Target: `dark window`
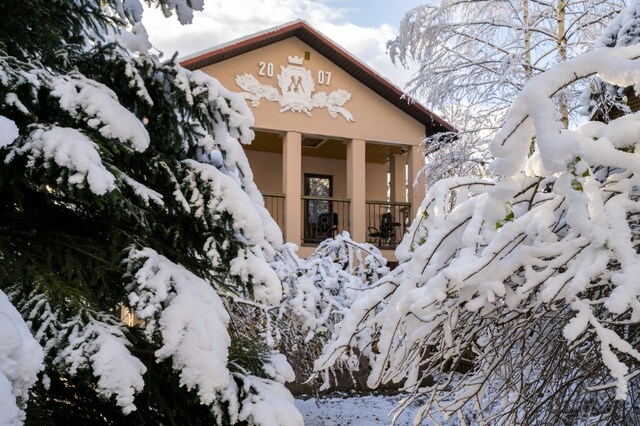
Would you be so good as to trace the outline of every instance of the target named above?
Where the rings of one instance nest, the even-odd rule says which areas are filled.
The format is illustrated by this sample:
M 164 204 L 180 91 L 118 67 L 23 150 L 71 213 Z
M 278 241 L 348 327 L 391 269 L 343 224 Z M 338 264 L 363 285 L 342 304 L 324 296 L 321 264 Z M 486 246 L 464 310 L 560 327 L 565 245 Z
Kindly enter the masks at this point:
M 328 200 L 306 199 L 304 205 L 304 240 L 307 242 L 318 242 L 333 236 L 333 232 L 337 225 L 337 221 L 334 217 L 332 201 Z M 332 176 L 328 175 L 304 174 L 304 194 L 309 197 L 330 198 L 333 196 L 333 191 Z

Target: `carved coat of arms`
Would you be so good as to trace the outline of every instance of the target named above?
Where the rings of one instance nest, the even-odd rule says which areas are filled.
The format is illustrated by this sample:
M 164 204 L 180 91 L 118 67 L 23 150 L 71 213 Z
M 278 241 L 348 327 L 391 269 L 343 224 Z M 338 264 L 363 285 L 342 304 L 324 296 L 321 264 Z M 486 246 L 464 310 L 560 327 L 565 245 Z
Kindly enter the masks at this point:
M 295 56 L 288 56 L 289 63 L 286 67 L 280 65 L 280 72 L 277 76 L 279 90 L 273 86 L 262 84 L 252 75 L 247 73 L 236 75 L 235 80 L 237 85 L 244 90 L 244 95 L 246 99 L 250 100 L 253 107 L 258 107 L 262 98 L 279 103 L 281 112 L 289 111 L 303 113 L 311 116 L 311 111 L 315 108 L 326 108 L 331 117 L 336 118 L 339 113 L 349 122 L 354 122 L 353 116 L 343 105 L 351 99 L 351 93 L 343 89 L 339 89 L 330 93 L 322 92 L 315 93 L 315 85 L 311 72 L 302 66 L 303 58 Z

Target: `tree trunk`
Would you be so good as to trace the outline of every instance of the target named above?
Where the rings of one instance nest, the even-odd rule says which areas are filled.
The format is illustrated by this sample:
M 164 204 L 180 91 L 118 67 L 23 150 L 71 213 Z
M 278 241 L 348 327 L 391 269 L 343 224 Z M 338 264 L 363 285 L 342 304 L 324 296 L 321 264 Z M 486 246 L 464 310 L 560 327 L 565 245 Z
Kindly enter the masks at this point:
M 529 0 L 523 0 L 523 26 L 524 48 L 524 63 L 525 79 L 526 81 L 530 80 L 532 76 L 531 55 L 531 41 L 529 9 Z
M 565 30 L 566 17 L 565 16 L 565 10 L 569 0 L 559 0 L 557 7 L 557 37 L 559 61 L 562 62 L 567 60 L 567 42 Z M 559 93 L 559 110 L 562 117 L 562 121 L 566 129 L 568 126 L 568 103 L 566 91 L 564 90 Z

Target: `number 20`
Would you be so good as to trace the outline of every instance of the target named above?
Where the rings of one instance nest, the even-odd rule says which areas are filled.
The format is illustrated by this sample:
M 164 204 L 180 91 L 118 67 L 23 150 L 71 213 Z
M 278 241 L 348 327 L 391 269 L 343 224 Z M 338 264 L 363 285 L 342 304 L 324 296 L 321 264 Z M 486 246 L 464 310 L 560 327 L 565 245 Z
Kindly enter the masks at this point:
M 259 64 L 259 70 L 258 75 L 263 76 L 273 77 L 274 73 L 274 67 L 273 63 L 265 63 L 264 61 L 260 61 Z

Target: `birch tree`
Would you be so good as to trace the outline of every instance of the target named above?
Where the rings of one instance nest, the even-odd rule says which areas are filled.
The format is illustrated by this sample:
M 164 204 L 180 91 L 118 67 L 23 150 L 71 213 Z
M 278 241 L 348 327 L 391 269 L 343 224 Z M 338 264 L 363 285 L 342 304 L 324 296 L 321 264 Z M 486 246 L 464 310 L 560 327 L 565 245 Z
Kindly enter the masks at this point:
M 469 158 L 475 163 L 485 160 L 482 155 L 487 143 L 499 128 L 511 103 L 527 81 L 557 63 L 587 51 L 612 17 L 624 4 L 624 0 L 566 0 L 550 1 L 516 0 L 483 1 L 469 0 L 448 0 L 436 5 L 424 5 L 408 12 L 401 23 L 399 36 L 387 44 L 393 62 L 404 64 L 415 62 L 420 66 L 417 75 L 408 83 L 409 93 L 444 115 L 468 140 L 454 150 L 462 150 L 463 154 L 451 155 L 449 150 L 433 151 L 428 171 L 435 175 L 432 179 L 445 176 L 441 163 L 455 170 L 463 170 L 471 168 L 459 164 Z M 570 116 L 578 104 L 575 92 L 582 89 L 570 84 L 553 98 L 560 106 L 559 112 L 566 127 Z

